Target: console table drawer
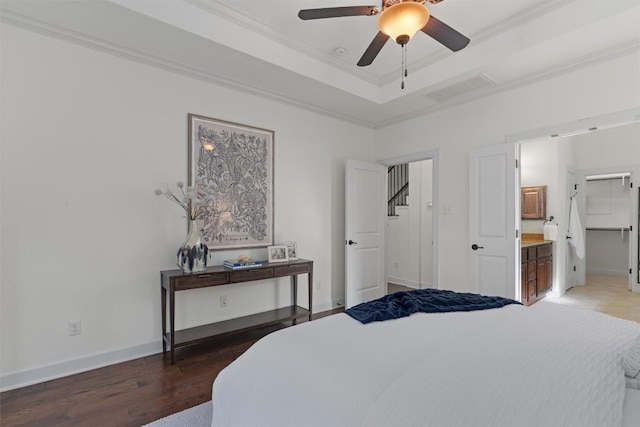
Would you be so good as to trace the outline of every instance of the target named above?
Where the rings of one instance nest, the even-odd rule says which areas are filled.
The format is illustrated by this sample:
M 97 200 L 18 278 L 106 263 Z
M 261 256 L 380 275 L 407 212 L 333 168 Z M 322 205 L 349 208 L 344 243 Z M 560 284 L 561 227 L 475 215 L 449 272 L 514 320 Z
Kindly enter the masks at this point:
M 274 277 L 273 270 L 272 268 L 261 268 L 253 270 L 254 269 L 238 271 L 233 271 L 230 275 L 230 282 L 232 283 L 250 281 L 265 279 L 269 279 Z
M 309 265 L 287 265 L 285 266 L 273 267 L 274 273 L 274 277 L 287 276 L 294 274 L 303 273 L 307 273 L 309 270 Z
M 222 285 L 229 283 L 228 273 L 205 273 L 201 274 L 195 274 L 187 276 L 174 278 L 174 290 L 183 290 Z

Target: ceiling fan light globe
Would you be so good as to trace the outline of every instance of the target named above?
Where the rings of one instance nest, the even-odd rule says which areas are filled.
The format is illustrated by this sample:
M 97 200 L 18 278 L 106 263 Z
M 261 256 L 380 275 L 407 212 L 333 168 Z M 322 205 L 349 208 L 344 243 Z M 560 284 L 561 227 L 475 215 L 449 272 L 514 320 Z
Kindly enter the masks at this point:
M 430 15 L 429 10 L 420 3 L 412 2 L 401 2 L 393 5 L 382 11 L 378 20 L 378 24 L 379 30 L 401 44 L 405 44 L 415 33 L 423 28 L 428 22 Z

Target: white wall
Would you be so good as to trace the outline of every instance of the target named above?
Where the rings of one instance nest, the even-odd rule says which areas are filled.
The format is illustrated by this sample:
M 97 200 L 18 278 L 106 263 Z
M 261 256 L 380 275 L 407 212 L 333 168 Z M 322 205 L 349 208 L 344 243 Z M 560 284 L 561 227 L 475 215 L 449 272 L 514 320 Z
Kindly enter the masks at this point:
M 187 178 L 187 113 L 192 113 L 275 130 L 275 240 L 297 240 L 300 256 L 314 260 L 314 310 L 325 310 L 344 297 L 344 159 L 374 160 L 371 147 L 374 131 L 269 100 L 160 70 L 9 26 L 1 25 L 1 234 L 1 336 L 0 371 L 4 388 L 160 351 L 160 270 L 175 268 L 175 251 L 186 235 L 186 222 L 177 206 L 154 195 L 155 187 Z M 273 308 L 288 303 L 288 280 L 282 279 L 193 291 L 177 298 L 177 325 L 185 327 Z M 82 335 L 70 337 L 66 332 L 69 320 L 82 320 Z M 215 252 L 212 261 L 216 264 L 238 252 Z M 228 295 L 229 308 L 218 308 L 221 293 Z M 252 251 L 251 255 L 266 259 L 266 249 Z M 300 294 L 301 303 L 306 299 L 306 291 Z
M 521 187 L 536 186 L 547 186 L 546 191 L 546 218 L 553 216 L 557 218 L 559 213 L 558 204 L 559 183 L 558 152 L 558 139 L 550 139 L 542 141 L 523 143 L 520 148 L 521 152 Z M 544 220 L 537 220 L 521 219 L 521 233 L 543 233 L 543 224 Z
M 640 124 L 632 124 L 610 129 L 605 129 L 575 136 L 571 139 L 575 160 L 574 166 L 579 169 L 592 171 L 624 167 L 640 164 Z M 638 106 L 640 104 L 640 89 L 636 88 L 635 92 Z
M 629 232 L 594 230 L 587 230 L 585 236 L 585 248 L 586 272 L 589 274 L 594 274 L 618 276 L 628 277 L 630 244 L 629 243 Z
M 433 149 L 439 149 L 440 171 L 438 192 L 440 206 L 451 206 L 452 214 L 440 216 L 439 224 L 440 260 L 440 287 L 454 290 L 471 291 L 470 281 L 468 208 L 469 194 L 469 148 L 504 143 L 509 136 L 590 117 L 636 108 L 640 105 L 640 59 L 637 54 L 617 58 L 522 87 L 436 112 L 380 129 L 376 133 L 377 153 L 378 159 L 386 159 Z

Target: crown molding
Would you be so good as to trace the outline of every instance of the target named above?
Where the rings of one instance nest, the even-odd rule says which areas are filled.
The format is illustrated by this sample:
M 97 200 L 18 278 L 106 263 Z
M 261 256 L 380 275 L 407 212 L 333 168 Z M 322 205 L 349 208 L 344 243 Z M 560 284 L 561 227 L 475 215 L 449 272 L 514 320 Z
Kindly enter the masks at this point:
M 564 63 L 540 73 L 531 73 L 519 79 L 478 90 L 470 94 L 462 96 L 406 114 L 384 120 L 374 121 L 365 120 L 349 115 L 338 113 L 334 111 L 278 94 L 253 85 L 219 76 L 211 72 L 184 65 L 163 57 L 157 56 L 112 43 L 48 23 L 2 8 L 0 15 L 0 22 L 29 31 L 152 67 L 200 80 L 209 83 L 265 98 L 329 117 L 371 129 L 382 128 L 482 98 L 558 76 L 585 67 L 608 61 L 623 56 L 640 53 L 640 42 L 633 41 L 586 55 Z M 190 2 L 200 2 L 205 0 L 184 0 Z M 565 4 L 576 0 L 565 0 Z M 386 108 L 382 104 L 379 108 Z
M 479 99 L 522 87 L 565 74 L 587 67 L 595 65 L 629 55 L 635 54 L 640 56 L 640 41 L 633 41 L 623 43 L 612 48 L 607 48 L 575 59 L 558 65 L 543 72 L 539 72 L 531 73 L 525 76 L 509 82 L 487 87 L 433 106 L 417 110 L 410 114 L 377 122 L 375 127 L 376 129 L 404 122 L 414 118 L 422 116 L 463 104 Z
M 515 15 L 497 24 L 476 33 L 469 35 L 474 46 L 489 40 L 500 34 L 514 29 L 524 24 L 549 14 L 578 0 L 559 0 L 543 7 L 538 6 Z M 416 61 L 410 65 L 414 69 L 423 69 L 449 57 L 455 53 L 445 49 L 437 53 Z M 391 83 L 397 79 L 399 69 L 380 77 L 380 84 L 383 85 Z
M 262 37 L 269 39 L 277 43 L 292 49 L 304 55 L 308 56 L 375 85 L 381 85 L 381 79 L 369 71 L 360 67 L 356 67 L 321 49 L 313 45 L 300 40 L 294 35 L 266 23 L 266 22 L 250 17 L 227 1 L 197 0 L 182 0 L 206 12 L 220 17 Z
M 278 94 L 247 83 L 223 77 L 207 71 L 185 65 L 160 56 L 150 54 L 90 36 L 86 34 L 41 21 L 3 8 L 0 15 L 0 22 L 45 36 L 87 48 L 165 71 L 174 73 L 193 78 L 209 83 L 269 99 L 319 114 L 368 128 L 375 129 L 375 123 L 352 116 L 338 113 L 334 111 Z

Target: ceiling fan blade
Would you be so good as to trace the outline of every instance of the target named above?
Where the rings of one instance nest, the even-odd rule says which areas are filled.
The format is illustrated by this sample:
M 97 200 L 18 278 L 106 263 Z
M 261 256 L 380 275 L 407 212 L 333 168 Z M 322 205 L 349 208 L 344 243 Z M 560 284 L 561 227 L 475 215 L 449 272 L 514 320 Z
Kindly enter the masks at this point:
M 442 44 L 443 45 L 453 51 L 457 51 L 462 49 L 468 45 L 471 40 L 465 36 L 431 15 L 426 25 L 422 29 L 423 32 Z
M 304 20 L 330 18 L 352 16 L 368 16 L 375 15 L 380 11 L 376 6 L 352 6 L 350 7 L 337 7 L 313 9 L 309 9 L 299 10 L 298 17 Z
M 383 47 L 389 38 L 389 36 L 379 31 L 368 47 L 357 64 L 359 66 L 367 66 L 371 64 Z

